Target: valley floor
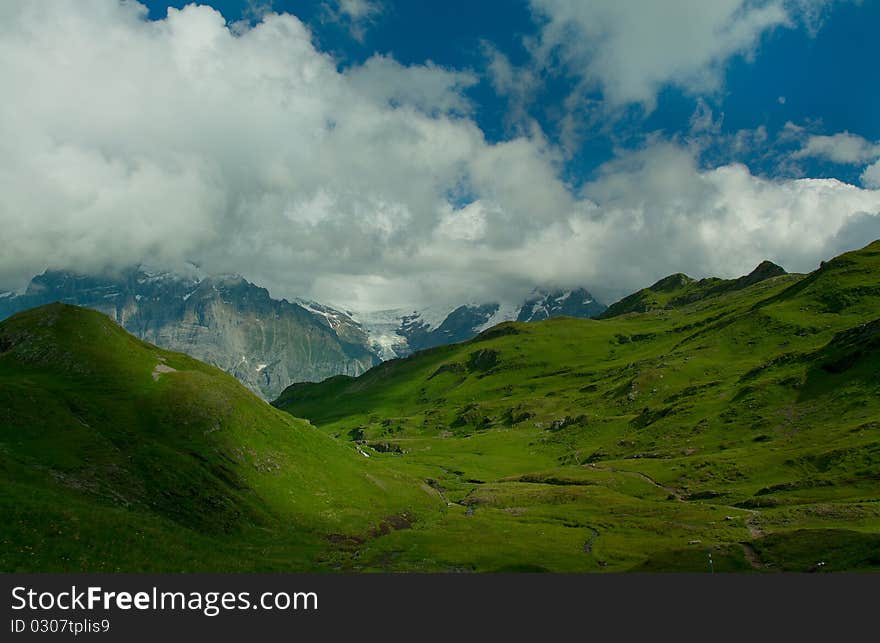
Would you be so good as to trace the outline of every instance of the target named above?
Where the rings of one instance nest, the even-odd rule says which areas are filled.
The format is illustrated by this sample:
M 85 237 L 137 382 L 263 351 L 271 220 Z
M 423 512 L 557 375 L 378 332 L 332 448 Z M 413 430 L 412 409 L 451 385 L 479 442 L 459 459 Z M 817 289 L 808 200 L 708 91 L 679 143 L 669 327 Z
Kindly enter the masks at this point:
M 439 440 L 414 438 L 397 440 L 405 455 L 372 452 L 371 457 L 398 461 L 401 471 L 426 478 L 446 505 L 436 512 L 423 515 L 413 524 L 373 538 L 348 540 L 324 562 L 339 571 L 424 571 L 467 572 L 506 571 L 600 572 L 642 571 L 719 572 L 826 571 L 880 568 L 880 505 L 875 487 L 841 490 L 825 487 L 792 505 L 752 508 L 713 492 L 690 494 L 676 485 L 675 473 L 697 465 L 693 456 L 661 461 L 624 459 L 554 467 L 552 449 L 534 443 L 534 432 L 512 430 L 496 434 Z M 513 457 L 482 455 L 506 450 L 513 453 L 519 446 L 528 457 L 526 464 Z M 537 471 L 528 467 L 543 461 L 547 468 Z

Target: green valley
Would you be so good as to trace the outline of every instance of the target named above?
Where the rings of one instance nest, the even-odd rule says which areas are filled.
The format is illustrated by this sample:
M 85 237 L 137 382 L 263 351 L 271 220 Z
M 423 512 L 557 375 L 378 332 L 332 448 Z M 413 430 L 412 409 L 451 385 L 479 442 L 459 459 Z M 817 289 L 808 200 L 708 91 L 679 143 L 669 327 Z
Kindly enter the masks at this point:
M 529 323 L 504 322 L 463 343 L 434 348 L 378 365 L 362 375 L 291 385 L 271 407 L 216 368 L 138 340 L 100 313 L 61 304 L 44 305 L 0 322 L 0 570 L 9 571 L 365 571 L 736 572 L 878 570 L 880 562 L 880 241 L 827 262 L 810 275 L 790 275 L 768 262 L 740 280 L 700 280 L 674 275 L 610 307 L 600 320 L 561 318 Z

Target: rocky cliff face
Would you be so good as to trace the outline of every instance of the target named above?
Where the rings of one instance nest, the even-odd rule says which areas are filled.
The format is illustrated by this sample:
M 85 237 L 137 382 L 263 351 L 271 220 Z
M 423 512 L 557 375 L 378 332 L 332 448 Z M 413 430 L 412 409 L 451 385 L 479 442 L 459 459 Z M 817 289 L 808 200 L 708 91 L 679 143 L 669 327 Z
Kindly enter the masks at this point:
M 227 371 L 266 399 L 273 399 L 289 384 L 300 381 L 318 381 L 335 374 L 357 375 L 381 361 L 370 348 L 367 333 L 343 313 L 314 304 L 272 299 L 267 291 L 237 276 L 198 278 L 135 269 L 112 277 L 85 276 L 63 271 L 49 271 L 33 279 L 25 294 L 0 297 L 0 320 L 20 310 L 56 301 L 86 306 L 104 312 L 133 334 L 161 347 L 186 353 Z

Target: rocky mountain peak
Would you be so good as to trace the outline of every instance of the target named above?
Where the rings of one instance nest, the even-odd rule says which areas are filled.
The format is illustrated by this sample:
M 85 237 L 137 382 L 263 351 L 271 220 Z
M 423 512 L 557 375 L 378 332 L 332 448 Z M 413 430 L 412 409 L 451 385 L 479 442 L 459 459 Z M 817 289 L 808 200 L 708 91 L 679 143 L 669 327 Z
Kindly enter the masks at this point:
M 366 335 L 360 327 L 349 319 L 340 316 L 333 325 L 327 322 L 328 311 L 310 310 L 298 304 L 272 298 L 267 290 L 249 282 L 239 275 L 220 275 L 201 278 L 135 267 L 112 276 L 84 275 L 68 271 L 48 271 L 34 278 L 24 294 L 0 298 L 0 320 L 20 310 L 58 301 L 95 309 L 106 314 L 134 335 L 161 347 L 189 354 L 229 372 L 258 394 L 270 400 L 293 381 L 317 381 L 339 373 L 357 375 L 381 360 L 369 349 Z

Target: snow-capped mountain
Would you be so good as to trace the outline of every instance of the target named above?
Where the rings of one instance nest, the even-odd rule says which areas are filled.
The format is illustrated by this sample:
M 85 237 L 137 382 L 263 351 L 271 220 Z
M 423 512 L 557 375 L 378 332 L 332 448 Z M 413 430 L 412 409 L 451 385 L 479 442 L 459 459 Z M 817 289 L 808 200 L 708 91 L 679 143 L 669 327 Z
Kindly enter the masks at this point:
M 34 278 L 25 292 L 0 298 L 0 319 L 24 309 L 56 301 L 60 301 L 96 309 L 108 315 L 136 336 L 164 348 L 184 352 L 227 371 L 266 399 L 273 399 L 289 384 L 300 381 L 318 381 L 336 374 L 357 375 L 381 361 L 369 347 L 369 340 L 362 328 L 343 313 L 317 304 L 272 299 L 267 291 L 235 275 L 204 277 L 155 272 L 138 268 L 110 277 L 81 275 L 64 271 L 48 271 Z
M 586 290 L 582 288 L 570 290 L 536 291 L 523 303 L 515 319 L 524 322 L 537 321 L 562 316 L 589 318 L 597 316 L 605 310 L 606 306 L 600 303 Z
M 443 307 L 432 307 L 419 310 L 402 309 L 363 313 L 350 313 L 350 318 L 361 326 L 370 339 L 370 346 L 383 360 L 407 355 L 415 351 L 456 342 L 464 341 L 497 324 L 507 321 L 533 322 L 560 316 L 583 317 L 594 317 L 602 313 L 606 307 L 600 303 L 584 288 L 570 290 L 536 290 L 522 303 L 518 305 L 491 303 Z
M 370 347 L 383 361 L 404 356 L 412 352 L 409 348 L 407 340 L 400 332 L 402 319 L 408 314 L 402 309 L 352 313 L 351 316 L 367 335 Z
M 405 356 L 419 350 L 470 339 L 486 329 L 505 321 L 536 321 L 562 315 L 591 318 L 606 309 L 585 290 L 537 291 L 519 305 L 487 303 L 354 313 L 300 298 L 292 301 L 272 299 L 267 291 L 237 275 L 210 276 L 152 271 L 139 266 L 113 276 L 84 275 L 66 271 L 48 271 L 33 278 L 24 293 L 0 292 L 0 320 L 21 310 L 56 301 L 88 307 L 104 312 L 134 335 L 164 348 L 184 352 L 227 371 L 264 398 L 273 399 L 292 382 L 317 381 L 337 374 L 356 375 L 385 360 Z

